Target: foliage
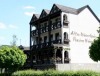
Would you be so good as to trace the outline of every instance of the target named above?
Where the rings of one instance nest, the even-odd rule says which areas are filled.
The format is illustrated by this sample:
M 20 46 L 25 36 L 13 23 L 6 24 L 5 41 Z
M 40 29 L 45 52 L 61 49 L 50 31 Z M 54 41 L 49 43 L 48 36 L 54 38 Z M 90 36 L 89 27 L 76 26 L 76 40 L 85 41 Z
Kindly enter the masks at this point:
M 39 71 L 38 69 L 38 71 L 32 70 L 23 70 L 21 71 L 17 71 L 12 74 L 12 76 L 39 76 L 43 75 L 43 71 Z
M 89 51 L 89 55 L 91 59 L 97 62 L 100 61 L 100 37 L 98 37 L 98 38 L 94 40 L 89 49 L 91 49 Z
M 13 73 L 12 76 L 100 76 L 100 73 L 95 72 L 91 71 L 86 71 L 88 70 L 84 71 L 65 71 L 65 72 L 54 70 L 47 70 L 43 71 L 37 70 L 38 71 L 32 70 L 24 70 L 22 71 L 18 71 Z
M 26 55 L 23 53 L 24 52 L 15 46 L 1 46 L 0 49 L 0 65 L 3 65 L 1 66 L 0 67 L 1 68 L 14 69 L 18 69 L 18 68 L 23 66 L 26 60 Z

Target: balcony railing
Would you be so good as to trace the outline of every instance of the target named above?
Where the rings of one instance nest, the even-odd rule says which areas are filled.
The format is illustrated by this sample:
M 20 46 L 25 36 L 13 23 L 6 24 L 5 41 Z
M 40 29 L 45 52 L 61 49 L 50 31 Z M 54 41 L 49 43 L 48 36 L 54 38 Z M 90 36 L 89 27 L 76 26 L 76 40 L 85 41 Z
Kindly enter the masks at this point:
M 40 33 L 43 33 L 48 32 L 48 26 L 47 26 L 40 28 Z
M 61 44 L 61 39 L 57 39 L 59 40 L 53 40 L 51 41 L 51 45 L 56 44 Z
M 61 44 L 61 39 L 57 39 L 59 40 L 54 40 L 50 42 L 46 42 L 35 45 L 33 45 L 34 50 L 35 49 L 39 48 L 39 45 L 41 49 L 42 48 L 49 46 L 51 42 L 51 46 L 53 44 Z
M 63 25 L 64 27 L 68 27 L 69 21 L 64 20 L 63 23 Z
M 53 43 L 56 44 L 61 44 L 61 39 L 57 39 L 59 40 L 54 40 Z
M 52 23 L 51 26 L 51 30 L 52 30 L 56 29 L 61 28 L 61 22 L 60 21 L 58 22 Z
M 38 35 L 38 30 L 33 30 L 32 32 L 33 36 Z
M 64 44 L 69 44 L 70 40 L 68 39 L 64 39 Z

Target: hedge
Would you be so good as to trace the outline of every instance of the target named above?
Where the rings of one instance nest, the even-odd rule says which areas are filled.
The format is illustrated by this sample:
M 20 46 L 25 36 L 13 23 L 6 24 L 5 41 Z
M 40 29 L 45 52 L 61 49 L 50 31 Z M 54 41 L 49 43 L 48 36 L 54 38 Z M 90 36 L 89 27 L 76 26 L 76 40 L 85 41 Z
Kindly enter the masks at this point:
M 12 76 L 100 76 L 100 73 L 92 71 L 64 71 L 64 72 L 53 70 L 47 70 L 43 71 L 37 70 L 38 71 L 32 70 L 24 70 L 22 71 L 18 71 L 13 73 Z

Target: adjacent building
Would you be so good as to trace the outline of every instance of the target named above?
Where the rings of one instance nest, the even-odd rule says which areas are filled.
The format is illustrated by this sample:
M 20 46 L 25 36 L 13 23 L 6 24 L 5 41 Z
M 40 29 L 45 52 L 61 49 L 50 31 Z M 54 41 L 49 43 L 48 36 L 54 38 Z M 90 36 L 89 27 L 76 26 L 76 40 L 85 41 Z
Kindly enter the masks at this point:
M 59 64 L 59 66 L 63 64 L 65 65 L 73 63 L 96 63 L 92 61 L 89 56 L 89 47 L 94 39 L 98 36 L 97 30 L 99 26 L 100 22 L 100 21 L 98 18 L 89 6 L 87 5 L 77 9 L 61 5 L 57 4 L 54 4 L 51 9 L 52 10 L 43 9 L 41 13 L 42 14 L 33 14 L 32 18 L 30 22 L 30 43 L 31 57 L 30 55 L 31 61 L 31 65 L 33 66 L 37 66 L 37 67 L 41 65 L 55 65 Z M 35 29 L 32 28 L 36 27 L 35 28 Z

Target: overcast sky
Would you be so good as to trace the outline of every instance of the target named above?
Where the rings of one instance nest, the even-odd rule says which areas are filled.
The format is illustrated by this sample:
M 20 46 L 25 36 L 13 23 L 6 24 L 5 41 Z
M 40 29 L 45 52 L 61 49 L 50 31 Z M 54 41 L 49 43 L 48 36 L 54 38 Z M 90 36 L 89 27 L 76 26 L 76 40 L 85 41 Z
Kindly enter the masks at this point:
M 17 45 L 20 45 L 20 38 L 21 40 L 21 44 L 24 46 L 29 46 L 29 23 L 32 16 L 32 14 L 36 13 L 39 14 L 41 13 L 42 9 L 49 9 L 49 11 L 54 3 L 55 3 L 71 7 L 76 8 L 76 9 L 86 5 L 89 5 L 96 15 L 100 18 L 100 0 L 0 0 L 0 45 L 9 45 L 12 40 L 12 36 L 15 35 L 16 35 L 18 39 L 17 41 Z

